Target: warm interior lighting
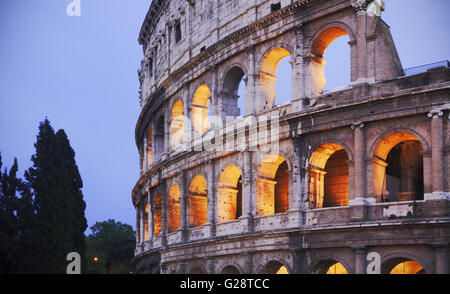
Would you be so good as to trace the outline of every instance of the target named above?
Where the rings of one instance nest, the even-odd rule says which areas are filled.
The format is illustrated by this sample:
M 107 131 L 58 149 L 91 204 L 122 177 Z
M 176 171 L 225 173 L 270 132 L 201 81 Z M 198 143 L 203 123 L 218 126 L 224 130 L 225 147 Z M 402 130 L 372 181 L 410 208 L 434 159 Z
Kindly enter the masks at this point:
M 198 174 L 192 181 L 189 188 L 189 197 L 188 195 L 189 203 L 189 225 L 192 227 L 196 227 L 201 226 L 207 222 L 207 183 L 204 177 Z
M 258 215 L 269 215 L 286 212 L 289 208 L 289 175 L 288 166 L 286 160 L 282 155 L 274 154 L 266 157 L 260 164 L 258 169 L 257 188 L 257 199 Z
M 145 241 L 149 240 L 149 205 L 150 204 L 146 203 L 144 214 L 144 239 Z
M 162 219 L 162 195 L 159 193 L 158 192 L 155 196 L 154 201 L 154 237 L 156 238 L 160 235 L 161 231 Z
M 327 82 L 325 75 L 325 69 L 326 61 L 323 59 L 325 55 L 326 50 L 330 45 L 333 42 L 338 38 L 343 36 L 348 35 L 347 31 L 339 27 L 330 27 L 323 31 L 315 40 L 311 49 L 310 74 L 310 78 L 311 96 L 322 94 L 324 89 Z
M 174 104 L 172 108 L 171 118 L 170 125 L 170 139 L 171 149 L 175 149 L 181 145 L 183 141 L 184 135 L 184 113 L 183 104 L 181 100 L 177 100 Z
M 277 73 L 277 69 L 279 64 L 281 60 L 290 56 L 290 52 L 284 48 L 280 47 L 274 49 L 265 55 L 264 59 L 261 65 L 260 74 L 259 78 L 260 78 L 259 86 L 261 91 L 262 97 L 266 104 L 262 108 L 261 110 L 268 110 L 273 108 L 276 97 L 277 96 L 276 91 Z
M 399 132 L 387 136 L 380 141 L 374 151 L 373 165 L 374 175 L 374 194 L 381 202 L 390 202 L 416 200 L 423 199 L 424 188 L 423 177 L 423 149 L 421 144 L 417 137 L 407 132 Z
M 286 267 L 284 266 L 283 266 L 275 273 L 278 274 L 289 274 L 289 273 Z
M 194 130 L 199 133 L 202 134 L 209 129 L 210 125 L 208 120 L 210 100 L 211 94 L 209 88 L 205 85 L 201 85 L 196 91 L 193 98 L 191 110 L 192 110 L 192 122 Z
M 314 151 L 309 160 L 309 176 L 308 178 L 310 206 L 312 208 L 335 207 L 348 205 L 349 185 L 348 155 L 342 146 L 334 143 L 327 143 L 322 145 Z
M 218 222 L 225 222 L 234 220 L 238 218 L 242 215 L 242 182 L 241 184 L 242 177 L 239 168 L 234 165 L 229 165 L 231 166 L 226 167 L 222 173 L 219 180 L 218 203 Z
M 425 273 L 424 269 L 423 268 L 420 264 L 415 261 L 408 261 L 400 263 L 391 270 L 390 274 L 421 274 Z
M 168 229 L 169 233 L 172 233 L 176 231 L 180 226 L 180 196 L 181 194 L 179 186 L 175 184 L 171 187 L 169 191 L 168 204 Z
M 325 273 L 328 274 L 348 274 L 348 273 L 344 266 L 340 263 L 337 263 L 328 268 L 330 269 Z

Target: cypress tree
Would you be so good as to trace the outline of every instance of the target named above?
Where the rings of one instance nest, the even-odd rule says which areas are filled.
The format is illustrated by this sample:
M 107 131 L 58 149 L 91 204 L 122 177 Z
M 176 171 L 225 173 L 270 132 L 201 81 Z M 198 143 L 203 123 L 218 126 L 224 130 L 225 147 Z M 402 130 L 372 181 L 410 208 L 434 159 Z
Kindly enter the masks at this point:
M 69 223 L 71 227 L 73 242 L 73 251 L 81 254 L 83 268 L 85 264 L 85 260 L 86 246 L 84 233 L 87 228 L 87 222 L 85 215 L 86 204 L 83 198 L 82 190 L 83 184 L 75 159 L 75 153 L 71 146 L 67 136 L 64 130 L 59 130 L 56 134 L 56 139 L 61 152 L 67 184 L 66 182 L 67 193 L 66 196 L 68 203 L 70 203 L 70 216 Z
M 71 252 L 83 251 L 83 236 L 78 236 L 84 227 L 78 223 L 85 221 L 83 201 L 81 191 L 82 184 L 74 158 L 74 153 L 63 131 L 57 136 L 47 119 L 39 125 L 39 133 L 35 144 L 36 154 L 32 156 L 33 166 L 24 174 L 33 192 L 36 215 L 36 229 L 35 252 L 39 255 L 39 260 L 36 264 L 35 273 L 47 273 L 64 274 L 67 266 L 66 255 Z
M 17 165 L 17 161 L 15 158 L 14 163 L 9 172 L 5 169 L 3 175 L 0 171 L 0 192 L 1 190 L 0 199 L 0 273 L 9 273 L 15 271 L 15 266 L 13 256 L 15 255 L 13 251 L 18 247 L 15 241 L 15 237 L 17 234 L 17 220 L 16 216 L 17 212 L 17 198 L 16 194 L 18 189 L 18 179 L 15 177 L 18 169 Z
M 33 202 L 31 192 L 27 184 L 17 177 L 18 165 L 16 158 L 9 172 L 5 169 L 4 173 L 0 173 L 0 268 L 0 272 L 5 273 L 16 273 L 31 272 L 29 264 L 33 260 L 29 257 L 33 252 L 30 248 L 34 238 L 31 233 L 34 221 L 34 213 Z

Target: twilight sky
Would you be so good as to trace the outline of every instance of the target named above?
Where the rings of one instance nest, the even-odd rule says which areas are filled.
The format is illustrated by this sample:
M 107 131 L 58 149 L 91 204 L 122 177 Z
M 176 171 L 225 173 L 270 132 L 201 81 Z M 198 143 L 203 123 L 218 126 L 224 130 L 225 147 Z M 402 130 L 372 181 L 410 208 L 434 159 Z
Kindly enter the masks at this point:
M 11 167 L 14 157 L 18 157 L 20 177 L 30 166 L 39 123 L 47 116 L 55 130 L 65 130 L 76 153 L 76 159 L 84 184 L 84 198 L 87 204 L 86 214 L 89 226 L 111 218 L 135 226 L 135 211 L 131 202 L 131 190 L 138 179 L 139 171 L 138 154 L 134 139 L 134 130 L 140 111 L 138 99 L 139 84 L 137 74 L 143 52 L 137 41 L 140 28 L 151 2 L 150 0 L 81 0 L 81 17 L 68 17 L 65 10 L 70 0 L 0 0 L 0 149 L 4 166 Z M 447 15 L 450 10 L 450 0 L 386 0 L 386 10 L 382 17 L 390 26 L 404 68 L 416 66 L 449 59 L 449 41 L 450 21 Z M 348 83 L 348 48 L 344 36 L 331 45 L 326 54 L 328 84 L 326 88 L 331 89 Z M 284 90 L 289 89 L 282 75 L 286 67 L 282 62 L 279 69 L 280 80 L 277 93 L 282 97 L 288 96 Z M 281 98 L 277 103 L 284 103 Z

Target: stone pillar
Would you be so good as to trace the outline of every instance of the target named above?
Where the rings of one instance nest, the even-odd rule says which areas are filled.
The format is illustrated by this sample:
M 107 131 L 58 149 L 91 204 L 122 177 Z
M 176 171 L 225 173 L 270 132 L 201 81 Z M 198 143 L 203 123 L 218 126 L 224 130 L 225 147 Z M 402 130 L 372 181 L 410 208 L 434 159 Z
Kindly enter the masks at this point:
M 149 219 L 148 223 L 149 237 L 149 241 L 151 248 L 153 243 L 155 232 L 154 209 L 154 204 L 153 197 L 149 188 L 148 196 L 149 210 L 148 214 Z
M 163 150 L 162 159 L 164 160 L 168 159 L 170 152 L 170 129 L 169 124 L 170 118 L 169 120 L 170 115 L 170 111 L 168 106 L 167 99 L 165 104 L 164 102 L 164 109 L 165 107 L 164 114 L 164 146 Z
M 366 250 L 365 246 L 354 246 L 352 248 L 354 252 L 354 258 L 355 256 L 354 263 L 354 274 L 366 274 Z
M 168 193 L 166 185 L 166 182 L 163 178 L 160 183 L 161 198 L 161 211 L 161 232 L 160 234 L 162 248 L 167 246 L 167 238 L 168 218 L 168 204 L 167 206 L 168 198 L 167 200 Z
M 135 210 L 136 208 L 136 243 L 137 247 L 139 246 L 141 241 L 140 240 L 140 205 L 136 205 Z
M 367 177 L 367 172 L 365 156 L 366 152 L 365 123 L 357 123 L 352 125 L 352 129 L 355 131 L 354 136 L 354 166 L 352 175 L 353 179 L 352 187 L 349 184 L 349 188 L 353 187 L 353 196 L 349 200 L 349 204 L 351 207 L 351 212 L 350 219 L 356 221 L 365 219 L 367 216 L 367 208 L 366 206 L 377 201 L 374 197 L 368 199 L 367 192 L 367 187 L 366 183 Z
M 305 79 L 306 75 L 306 67 L 304 63 L 304 36 L 303 25 L 299 25 L 299 26 L 295 28 L 296 47 L 295 54 L 292 58 L 291 65 L 292 63 L 292 104 L 294 112 L 298 112 L 304 110 L 305 106 L 304 104 L 304 100 L 306 97 L 305 85 L 306 85 Z
M 444 143 L 443 128 L 443 112 L 439 110 L 433 110 L 427 115 L 432 118 L 431 123 L 431 139 L 432 159 L 431 157 L 432 165 L 432 194 L 425 195 L 426 200 L 448 198 L 448 196 L 444 191 L 444 164 L 443 147 Z
M 143 152 L 139 152 L 139 165 L 141 169 L 141 178 L 144 174 L 144 154 Z
M 205 225 L 206 230 L 205 235 L 207 237 L 211 237 L 215 236 L 215 226 L 217 222 L 216 219 L 216 207 L 215 202 L 216 204 L 215 185 L 215 164 L 214 160 L 209 160 L 207 164 L 208 164 L 207 171 L 207 194 L 208 192 L 207 199 L 207 222 Z
M 349 201 L 350 205 L 357 204 L 365 204 L 367 196 L 366 185 L 366 177 L 365 142 L 365 123 L 356 123 L 351 126 L 354 131 L 354 198 Z
M 433 250 L 434 248 L 435 264 L 435 273 L 433 274 L 448 274 L 449 272 L 448 257 L 448 244 L 432 244 Z
M 139 219 L 140 227 L 139 225 L 140 241 L 140 245 L 143 246 L 145 241 L 145 224 L 144 217 L 145 211 L 145 207 L 146 206 L 142 207 L 144 202 L 142 200 L 139 206 L 140 206 L 140 211 L 139 215 L 140 221 Z
M 367 12 L 368 0 L 358 0 L 352 4 L 356 15 L 357 29 L 356 33 L 357 51 L 357 78 L 356 83 L 358 84 L 367 82 L 367 44 L 366 40 L 367 30 Z
M 186 185 L 186 172 L 183 170 L 180 175 L 179 180 L 180 178 L 180 227 L 178 230 L 181 235 L 180 239 L 182 243 L 187 241 L 187 231 L 188 227 L 187 222 L 187 211 L 188 207 L 187 206 L 188 189 Z
M 246 111 L 245 115 L 254 115 L 256 112 L 255 104 L 256 92 L 256 83 L 255 78 L 256 74 L 255 63 L 255 48 L 256 47 L 252 46 L 247 47 L 248 61 L 248 70 L 247 77 L 246 92 L 245 105 Z
M 242 224 L 243 232 L 249 232 L 253 231 L 253 221 L 252 188 L 252 175 L 253 171 L 252 170 L 252 152 L 245 151 L 243 154 L 244 159 L 242 181 L 243 179 L 242 188 L 242 215 L 240 218 Z
M 289 194 L 289 215 L 290 225 L 294 227 L 300 227 L 304 225 L 303 219 L 304 217 L 304 211 L 302 207 L 303 196 L 302 191 L 303 190 L 302 183 L 301 158 L 300 152 L 301 152 L 299 141 L 299 139 L 294 139 L 294 146 L 292 178 L 292 189 Z
M 143 149 L 144 155 L 143 164 L 143 168 L 142 168 L 144 175 L 148 170 L 148 136 L 145 136 L 144 139 L 144 144 Z

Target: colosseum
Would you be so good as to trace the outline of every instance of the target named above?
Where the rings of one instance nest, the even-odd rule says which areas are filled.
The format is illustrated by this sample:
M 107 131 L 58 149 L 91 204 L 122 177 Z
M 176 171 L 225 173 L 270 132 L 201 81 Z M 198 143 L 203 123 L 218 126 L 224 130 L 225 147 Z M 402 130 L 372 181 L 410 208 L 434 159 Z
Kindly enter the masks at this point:
M 447 274 L 449 266 L 450 132 L 449 65 L 447 61 L 408 70 L 402 67 L 388 24 L 380 17 L 385 7 L 382 0 L 153 0 L 139 35 L 145 58 L 139 71 L 141 112 L 137 123 L 135 137 L 140 155 L 140 177 L 131 194 L 136 213 L 136 246 L 134 262 L 137 274 L 206 274 L 405 273 Z M 329 91 L 324 90 L 326 82 L 326 48 L 343 35 L 348 38 L 350 80 L 348 85 Z M 289 57 L 292 69 L 290 101 L 281 105 L 277 104 L 277 71 L 280 61 Z M 244 93 L 237 91 L 245 85 Z

